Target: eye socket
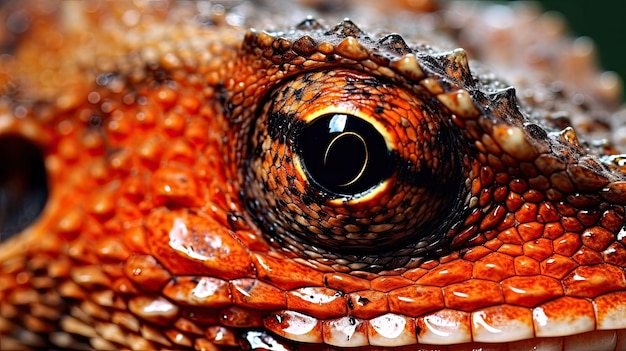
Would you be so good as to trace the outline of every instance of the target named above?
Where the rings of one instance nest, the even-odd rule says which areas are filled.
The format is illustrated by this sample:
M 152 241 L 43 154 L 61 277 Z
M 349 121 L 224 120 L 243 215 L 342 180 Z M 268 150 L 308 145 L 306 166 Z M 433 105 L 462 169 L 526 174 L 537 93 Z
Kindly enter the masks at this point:
M 305 127 L 296 140 L 298 157 L 309 179 L 320 187 L 337 196 L 352 197 L 367 191 L 384 181 L 391 174 L 392 158 L 391 151 L 387 146 L 383 135 L 370 123 L 356 116 L 342 113 L 330 113 L 319 117 Z
M 246 154 L 247 160 L 243 170 L 242 198 L 250 215 L 261 229 L 270 243 L 296 257 L 312 260 L 340 271 L 348 269 L 371 270 L 392 269 L 444 247 L 450 239 L 447 235 L 453 220 L 461 211 L 464 185 L 458 141 L 448 126 L 450 116 L 441 116 L 444 110 L 433 104 L 431 96 L 419 86 L 411 90 L 363 72 L 335 68 L 328 71 L 306 72 L 288 79 L 270 92 L 259 110 Z

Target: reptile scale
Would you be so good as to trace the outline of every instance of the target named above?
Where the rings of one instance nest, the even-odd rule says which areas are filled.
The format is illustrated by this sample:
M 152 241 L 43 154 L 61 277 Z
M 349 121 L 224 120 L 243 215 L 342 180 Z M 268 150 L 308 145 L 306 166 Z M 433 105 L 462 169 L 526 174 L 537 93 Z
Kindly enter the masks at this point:
M 3 1 L 0 10 L 0 144 L 6 156 L 29 146 L 38 153 L 49 193 L 43 211 L 30 225 L 0 244 L 0 349 L 265 350 L 376 350 L 393 347 L 398 350 L 626 350 L 626 179 L 624 125 L 619 78 L 596 68 L 589 40 L 569 38 L 562 20 L 529 4 L 501 5 L 415 1 L 304 1 L 300 4 L 276 1 Z M 19 193 L 19 180 L 0 186 L 5 199 Z

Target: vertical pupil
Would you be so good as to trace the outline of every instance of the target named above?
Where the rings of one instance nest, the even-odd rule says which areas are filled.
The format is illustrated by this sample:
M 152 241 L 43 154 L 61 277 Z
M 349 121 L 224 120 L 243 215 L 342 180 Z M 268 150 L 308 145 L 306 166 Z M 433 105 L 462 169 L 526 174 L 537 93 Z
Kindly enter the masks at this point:
M 308 177 L 311 181 L 325 190 L 338 195 L 350 196 L 364 192 L 375 186 L 385 179 L 390 174 L 391 166 L 391 156 L 384 139 L 380 132 L 370 123 L 360 118 L 345 114 L 328 114 L 317 118 L 303 129 L 297 140 L 297 151 Z
M 344 132 L 334 135 L 327 147 L 324 157 L 324 174 L 331 179 L 331 181 L 339 186 L 348 186 L 358 181 L 367 166 L 368 160 L 368 152 L 366 142 L 357 134 L 353 132 Z

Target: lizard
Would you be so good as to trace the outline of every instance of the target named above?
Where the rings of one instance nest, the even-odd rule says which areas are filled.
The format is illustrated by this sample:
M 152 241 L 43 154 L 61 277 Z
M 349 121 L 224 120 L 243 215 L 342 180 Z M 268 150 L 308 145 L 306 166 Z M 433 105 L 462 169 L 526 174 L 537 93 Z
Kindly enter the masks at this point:
M 597 72 L 586 41 L 569 40 L 558 18 L 541 15 L 534 7 L 395 1 L 382 8 L 374 2 L 184 2 L 153 1 L 17 2 L 3 3 L 0 36 L 0 138 L 39 149 L 49 191 L 43 211 L 29 226 L 0 245 L 0 349 L 75 349 L 318 350 L 394 348 L 398 350 L 618 350 L 626 348 L 626 250 L 624 243 L 626 172 L 617 131 L 624 121 L 617 78 Z

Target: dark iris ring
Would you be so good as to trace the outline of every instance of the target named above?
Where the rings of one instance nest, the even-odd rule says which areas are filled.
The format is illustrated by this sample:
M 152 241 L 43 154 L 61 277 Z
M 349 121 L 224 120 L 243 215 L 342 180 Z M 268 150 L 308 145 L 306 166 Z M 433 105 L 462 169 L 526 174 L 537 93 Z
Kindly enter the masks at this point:
M 354 197 L 369 191 L 381 183 L 389 177 L 393 170 L 392 154 L 383 134 L 377 127 L 368 121 L 355 115 L 344 113 L 326 113 L 314 119 L 305 126 L 296 139 L 296 151 L 303 170 L 309 180 L 318 187 L 335 197 Z

